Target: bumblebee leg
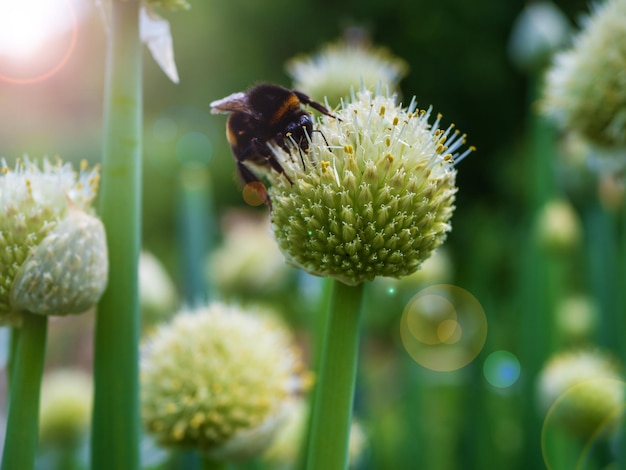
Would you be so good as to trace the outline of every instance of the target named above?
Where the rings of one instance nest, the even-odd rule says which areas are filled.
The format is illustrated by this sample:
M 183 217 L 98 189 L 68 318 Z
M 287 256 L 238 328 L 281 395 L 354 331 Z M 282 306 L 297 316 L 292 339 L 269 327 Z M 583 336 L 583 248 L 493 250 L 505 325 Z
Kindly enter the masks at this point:
M 265 143 L 261 141 L 254 137 L 249 144 L 253 147 L 256 154 L 261 156 L 261 159 L 257 159 L 256 161 L 261 164 L 268 165 L 272 168 L 279 173 L 284 175 L 293 186 L 292 180 L 288 177 L 279 161 L 277 160 L 275 155 L 271 148 Z
M 273 169 L 279 173 L 283 174 L 292 186 L 293 182 L 285 172 L 283 168 L 273 154 L 266 156 L 266 160 Z
M 247 184 L 260 181 L 258 177 L 246 166 L 243 160 L 237 160 L 237 169 L 240 177 L 244 184 Z
M 271 210 L 272 208 L 271 201 L 263 183 L 259 179 L 245 164 L 243 160 L 237 160 L 237 169 L 240 177 L 244 184 L 248 185 L 252 183 L 258 183 L 262 187 L 265 194 L 265 198 L 264 202 Z M 260 192 L 258 188 L 256 192 Z

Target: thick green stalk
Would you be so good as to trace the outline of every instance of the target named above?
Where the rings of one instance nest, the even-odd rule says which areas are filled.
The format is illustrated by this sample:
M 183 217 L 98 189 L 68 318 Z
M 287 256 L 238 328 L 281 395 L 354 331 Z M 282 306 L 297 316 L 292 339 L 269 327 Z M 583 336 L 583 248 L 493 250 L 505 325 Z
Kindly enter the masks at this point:
M 521 337 L 520 360 L 524 368 L 524 374 L 521 381 L 522 391 L 521 400 L 524 433 L 523 468 L 540 468 L 543 463 L 538 437 L 541 432 L 543 421 L 536 411 L 535 394 L 535 381 L 544 363 L 549 356 L 553 343 L 553 330 L 551 320 L 554 305 L 552 303 L 554 298 L 549 286 L 550 261 L 539 249 L 530 231 L 527 235 L 525 251 L 520 264 L 521 284 L 519 304 L 524 306 L 524 313 L 521 318 Z M 530 151 L 528 179 L 530 191 L 527 202 L 527 213 L 530 223 L 535 219 L 538 210 L 555 194 L 554 174 L 552 166 L 555 138 L 555 131 L 545 117 L 529 114 L 529 139 Z M 539 77 L 535 76 L 531 80 L 530 101 L 532 104 L 538 95 Z
M 363 284 L 349 286 L 335 280 L 329 315 L 327 321 L 323 349 L 321 353 L 318 379 L 314 398 L 311 435 L 308 451 L 307 470 L 346 469 L 348 464 L 348 449 L 357 367 L 360 330 L 360 314 L 363 290 Z
M 621 234 L 620 238 L 621 244 L 621 254 L 620 258 L 621 264 L 619 271 L 620 275 L 620 289 L 618 290 L 617 301 L 618 309 L 616 313 L 616 317 L 612 322 L 615 326 L 617 331 L 623 333 L 626 326 L 626 293 L 624 290 L 626 287 L 626 200 L 622 202 L 621 223 Z M 619 470 L 626 470 L 626 413 L 624 409 L 624 403 L 620 412 L 621 416 L 618 422 L 619 430 L 617 434 L 619 436 L 619 443 L 615 446 L 617 450 L 617 461 Z M 616 347 L 623 366 L 626 365 L 626 346 L 623 341 L 617 341 Z
M 140 436 L 138 368 L 139 313 L 137 268 L 140 247 L 141 161 L 142 111 L 141 74 L 142 52 L 138 24 L 140 2 L 136 0 L 111 0 L 111 22 L 106 69 L 106 75 L 101 201 L 101 217 L 106 228 L 109 253 L 109 281 L 107 289 L 99 305 L 96 323 L 94 359 L 94 373 L 95 387 L 92 435 L 92 469 L 132 470 L 139 467 L 139 442 Z
M 7 364 L 7 387 L 10 391 L 11 380 L 13 375 L 13 368 L 16 358 L 17 350 L 17 346 L 19 342 L 19 336 L 22 328 L 16 327 L 12 327 L 10 330 L 10 335 L 8 355 Z
M 324 333 L 326 329 L 327 319 L 329 315 L 329 309 L 333 287 L 333 280 L 330 278 L 322 278 L 321 294 L 318 299 L 315 311 L 313 329 L 313 337 L 311 357 L 311 367 L 313 372 L 318 375 L 319 369 L 320 357 L 323 349 Z M 310 409 L 307 412 L 307 421 L 306 431 L 302 439 L 295 468 L 298 470 L 304 470 L 306 467 L 306 463 L 312 428 L 313 415 Z M 312 391 L 313 396 L 315 392 L 315 384 Z
M 48 317 L 24 312 L 22 330 L 18 339 L 15 359 L 12 370 L 10 393 L 10 401 L 2 462 L 2 470 L 29 470 L 34 468 L 38 439 L 38 427 L 41 380 L 44 367 L 47 324 Z

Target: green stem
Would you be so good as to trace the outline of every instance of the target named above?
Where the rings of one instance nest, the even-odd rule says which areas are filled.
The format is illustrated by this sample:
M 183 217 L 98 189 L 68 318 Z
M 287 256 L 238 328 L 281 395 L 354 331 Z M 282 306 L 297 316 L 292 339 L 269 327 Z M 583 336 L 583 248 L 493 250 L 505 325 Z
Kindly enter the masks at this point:
M 348 464 L 348 449 L 357 367 L 360 330 L 360 312 L 364 285 L 348 286 L 338 281 L 334 281 L 334 286 L 324 339 L 324 344 L 320 359 L 319 374 L 313 406 L 312 430 L 309 444 L 307 466 L 308 470 L 346 469 Z
M 618 308 L 615 314 L 614 324 L 617 332 L 623 332 L 626 327 L 626 294 L 624 290 L 626 287 L 626 199 L 622 204 L 621 212 L 620 257 L 620 265 L 619 269 L 620 277 L 619 281 L 621 289 L 618 290 L 617 301 Z M 619 420 L 619 430 L 617 435 L 620 436 L 619 441 L 619 445 L 616 446 L 617 450 L 617 468 L 620 470 L 626 470 L 626 413 L 622 404 L 621 417 Z M 616 337 L 615 346 L 623 365 L 626 364 L 626 345 Z
M 15 360 L 12 370 L 10 397 L 10 401 L 2 462 L 2 470 L 28 470 L 34 468 L 38 437 L 39 404 L 41 380 L 44 367 L 47 324 L 48 317 L 24 312 L 22 329 L 17 343 Z
M 193 307 L 205 304 L 211 296 L 208 281 L 206 277 L 205 260 L 207 254 L 211 250 L 213 238 L 212 234 L 213 210 L 209 173 L 206 167 L 199 165 L 193 166 L 189 164 L 182 169 L 180 180 L 180 202 L 179 235 L 182 264 L 182 276 L 183 296 L 186 304 Z
M 111 5 L 111 25 L 108 48 L 104 111 L 104 128 L 101 203 L 101 217 L 106 228 L 109 253 L 109 280 L 108 287 L 99 305 L 96 323 L 94 354 L 94 376 L 95 386 L 92 437 L 92 469 L 110 469 L 131 470 L 139 467 L 139 443 L 140 435 L 138 369 L 139 310 L 137 269 L 140 246 L 141 162 L 142 110 L 141 77 L 142 49 L 139 33 L 139 0 L 112 0 Z
M 311 355 L 311 367 L 315 374 L 319 376 L 319 366 L 321 353 L 323 349 L 324 333 L 326 329 L 327 322 L 327 318 L 330 314 L 329 309 L 333 287 L 333 280 L 330 278 L 322 278 L 322 291 L 317 303 L 315 311 L 313 328 L 314 332 L 313 343 Z M 302 439 L 295 468 L 297 470 L 304 470 L 306 467 L 306 462 L 312 429 L 312 425 L 313 415 L 310 408 L 307 411 L 306 430 Z M 315 391 L 315 384 L 311 393 L 314 395 Z
M 11 327 L 10 332 L 10 336 L 8 356 L 7 365 L 7 387 L 10 391 L 11 380 L 13 376 L 13 370 L 16 359 L 17 350 L 17 346 L 19 342 L 19 338 L 21 330 L 21 328 L 17 327 Z

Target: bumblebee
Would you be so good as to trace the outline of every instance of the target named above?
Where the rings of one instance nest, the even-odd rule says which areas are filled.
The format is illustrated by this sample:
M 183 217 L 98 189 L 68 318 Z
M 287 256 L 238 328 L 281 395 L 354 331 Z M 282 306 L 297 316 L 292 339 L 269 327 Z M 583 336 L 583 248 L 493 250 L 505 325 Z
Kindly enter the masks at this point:
M 269 167 L 282 174 L 291 182 L 269 145 L 274 144 L 289 154 L 294 147 L 288 143 L 295 143 L 303 163 L 302 152 L 307 152 L 309 148 L 309 140 L 313 130 L 313 122 L 310 114 L 301 107 L 307 105 L 327 116 L 334 117 L 324 106 L 312 100 L 305 94 L 295 90 L 290 90 L 275 84 L 258 84 L 247 91 L 234 93 L 210 104 L 212 113 L 230 113 L 227 121 L 226 135 L 237 164 L 237 171 L 245 184 L 259 181 L 259 179 L 245 163 L 249 162 L 264 167 Z

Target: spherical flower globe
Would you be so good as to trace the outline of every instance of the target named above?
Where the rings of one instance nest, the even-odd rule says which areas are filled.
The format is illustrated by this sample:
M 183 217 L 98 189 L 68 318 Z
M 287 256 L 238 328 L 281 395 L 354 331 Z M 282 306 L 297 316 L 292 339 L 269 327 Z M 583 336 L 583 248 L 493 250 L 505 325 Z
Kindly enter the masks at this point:
M 217 303 L 197 310 L 179 313 L 170 324 L 162 326 L 144 346 L 141 365 L 141 400 L 142 418 L 146 428 L 161 445 L 179 448 L 195 448 L 215 459 L 234 460 L 247 458 L 261 453 L 270 443 L 278 427 L 284 420 L 291 401 L 308 386 L 309 379 L 289 331 L 273 316 L 268 316 L 262 310 L 246 309 Z
M 269 172 L 272 227 L 279 246 L 288 262 L 315 275 L 332 277 L 348 285 L 355 285 L 379 276 L 401 277 L 414 273 L 434 250 L 442 244 L 451 228 L 450 221 L 454 210 L 456 169 L 455 162 L 465 157 L 473 148 L 461 151 L 466 137 L 451 127 L 440 128 L 441 116 L 437 115 L 431 123 L 433 109 L 419 110 L 414 100 L 405 108 L 398 104 L 394 96 L 363 89 L 337 111 L 334 118 L 323 116 L 311 140 L 309 154 L 300 158 L 295 149 L 291 155 L 277 148 L 275 154 L 285 173 Z
M 583 28 L 574 39 L 573 46 L 568 50 L 557 55 L 552 66 L 547 75 L 542 107 L 545 113 L 556 120 L 562 127 L 579 133 L 599 149 L 622 149 L 626 148 L 626 62 L 626 3 L 622 0 L 608 0 L 596 6 L 584 23 Z
M 100 220 L 92 215 L 91 205 L 96 195 L 99 179 L 98 168 L 88 169 L 86 163 L 82 164 L 79 172 L 75 172 L 69 164 L 53 163 L 44 158 L 41 169 L 35 162 L 25 159 L 10 169 L 4 160 L 0 160 L 0 324 L 19 324 L 21 311 L 45 315 L 61 315 L 84 312 L 98 301 L 106 286 L 108 271 L 107 249 L 104 228 Z
M 289 61 L 286 66 L 288 72 L 293 80 L 294 88 L 306 93 L 315 100 L 322 102 L 326 99 L 331 106 L 337 106 L 343 98 L 349 97 L 352 89 L 359 89 L 362 85 L 366 88 L 373 88 L 381 84 L 386 86 L 393 91 L 397 91 L 400 80 L 407 74 L 408 66 L 405 61 L 391 54 L 386 48 L 372 46 L 363 41 L 359 42 L 340 41 L 323 46 L 317 53 L 310 55 L 299 55 Z
M 553 420 L 574 435 L 586 439 L 612 427 L 623 410 L 625 397 L 624 392 L 625 383 L 616 365 L 605 355 L 596 351 L 582 350 L 560 354 L 550 359 L 541 372 L 538 381 L 539 402 L 543 410 L 550 413 Z

